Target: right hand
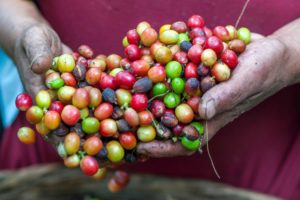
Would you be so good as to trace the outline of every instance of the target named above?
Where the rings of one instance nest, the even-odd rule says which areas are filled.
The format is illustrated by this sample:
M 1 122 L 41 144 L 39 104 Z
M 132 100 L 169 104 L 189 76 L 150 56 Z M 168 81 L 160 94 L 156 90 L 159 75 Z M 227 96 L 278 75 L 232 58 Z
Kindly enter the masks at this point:
M 13 57 L 15 62 L 18 67 L 19 73 L 25 89 L 33 98 L 40 90 L 45 88 L 44 79 L 44 73 L 51 67 L 53 58 L 64 53 L 69 53 L 72 51 L 68 47 L 61 42 L 56 32 L 46 24 L 34 24 L 24 29 L 20 37 L 17 41 L 14 49 L 14 53 Z

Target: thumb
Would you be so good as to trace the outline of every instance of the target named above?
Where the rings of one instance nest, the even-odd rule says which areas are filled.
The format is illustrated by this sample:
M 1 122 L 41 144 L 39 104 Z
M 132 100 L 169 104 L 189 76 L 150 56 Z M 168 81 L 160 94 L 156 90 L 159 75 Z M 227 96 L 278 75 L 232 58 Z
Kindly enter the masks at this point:
M 232 73 L 231 77 L 228 81 L 222 82 L 212 88 L 205 93 L 201 99 L 199 106 L 199 113 L 201 118 L 207 120 L 211 119 L 216 115 L 220 114 L 233 108 L 247 98 L 251 98 L 255 96 L 260 94 L 261 82 L 259 77 L 264 75 L 262 72 L 260 76 L 255 71 L 259 62 L 257 55 L 254 55 L 256 51 L 249 51 L 241 55 L 239 59 L 239 64 Z
M 23 46 L 31 67 L 31 69 L 34 73 L 41 74 L 47 71 L 51 67 L 52 63 L 53 57 L 61 52 L 61 43 L 58 36 L 53 30 L 48 27 L 44 25 L 36 25 L 29 28 L 24 34 L 22 41 Z

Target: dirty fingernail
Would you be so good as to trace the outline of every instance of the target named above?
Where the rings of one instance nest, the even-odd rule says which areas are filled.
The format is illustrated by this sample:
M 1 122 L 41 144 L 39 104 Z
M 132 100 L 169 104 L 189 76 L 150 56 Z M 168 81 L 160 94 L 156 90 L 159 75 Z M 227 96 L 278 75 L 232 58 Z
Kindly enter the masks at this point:
M 209 100 L 206 104 L 205 109 L 205 115 L 207 119 L 211 119 L 216 113 L 215 104 L 213 99 Z

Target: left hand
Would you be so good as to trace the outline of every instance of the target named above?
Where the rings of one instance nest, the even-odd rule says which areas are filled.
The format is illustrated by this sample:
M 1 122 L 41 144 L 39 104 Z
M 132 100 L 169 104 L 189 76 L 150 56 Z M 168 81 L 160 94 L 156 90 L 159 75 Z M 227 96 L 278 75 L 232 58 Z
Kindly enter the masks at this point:
M 287 63 L 290 63 L 289 58 L 289 53 L 286 46 L 276 38 L 268 37 L 264 37 L 257 34 L 253 34 L 252 42 L 248 45 L 246 51 L 239 56 L 239 63 L 232 73 L 230 80 L 221 83 L 212 88 L 203 95 L 201 102 L 199 106 L 199 111 L 201 118 L 207 120 L 207 127 L 209 131 L 208 139 L 202 140 L 202 145 L 216 134 L 220 129 L 243 113 L 251 109 L 261 102 L 281 89 L 293 83 L 297 79 Z M 180 143 L 176 143 L 159 141 L 151 142 L 138 145 L 138 152 L 153 157 L 169 157 L 185 155 L 190 155 L 192 152 L 185 150 Z

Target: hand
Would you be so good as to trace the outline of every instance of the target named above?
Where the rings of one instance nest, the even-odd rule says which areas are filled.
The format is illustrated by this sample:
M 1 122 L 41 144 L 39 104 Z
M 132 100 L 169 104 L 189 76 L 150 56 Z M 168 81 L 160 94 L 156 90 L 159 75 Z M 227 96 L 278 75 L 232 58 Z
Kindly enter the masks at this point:
M 199 106 L 199 111 L 201 118 L 207 120 L 208 138 L 206 138 L 202 141 L 202 145 L 216 134 L 216 132 L 242 114 L 255 106 L 284 87 L 292 83 L 294 79 L 293 74 L 289 72 L 288 66 L 289 56 L 286 46 L 278 40 L 274 38 L 261 36 L 257 34 L 253 34 L 252 42 L 248 45 L 246 50 L 239 58 L 239 64 L 233 72 L 230 80 L 217 85 L 205 93 Z M 138 147 L 138 152 L 153 157 L 169 157 L 193 154 L 185 149 L 180 144 L 169 141 L 165 142 L 159 141 L 153 141 L 153 142 L 141 144 Z
M 47 71 L 51 66 L 53 57 L 57 56 L 63 53 L 71 52 L 71 50 L 63 44 L 61 42 L 57 34 L 48 25 L 44 24 L 33 24 L 27 28 L 23 31 L 20 37 L 17 41 L 14 51 L 14 60 L 18 67 L 19 73 L 22 81 L 26 90 L 33 98 L 39 90 L 45 88 L 44 81 L 44 77 L 43 73 Z

